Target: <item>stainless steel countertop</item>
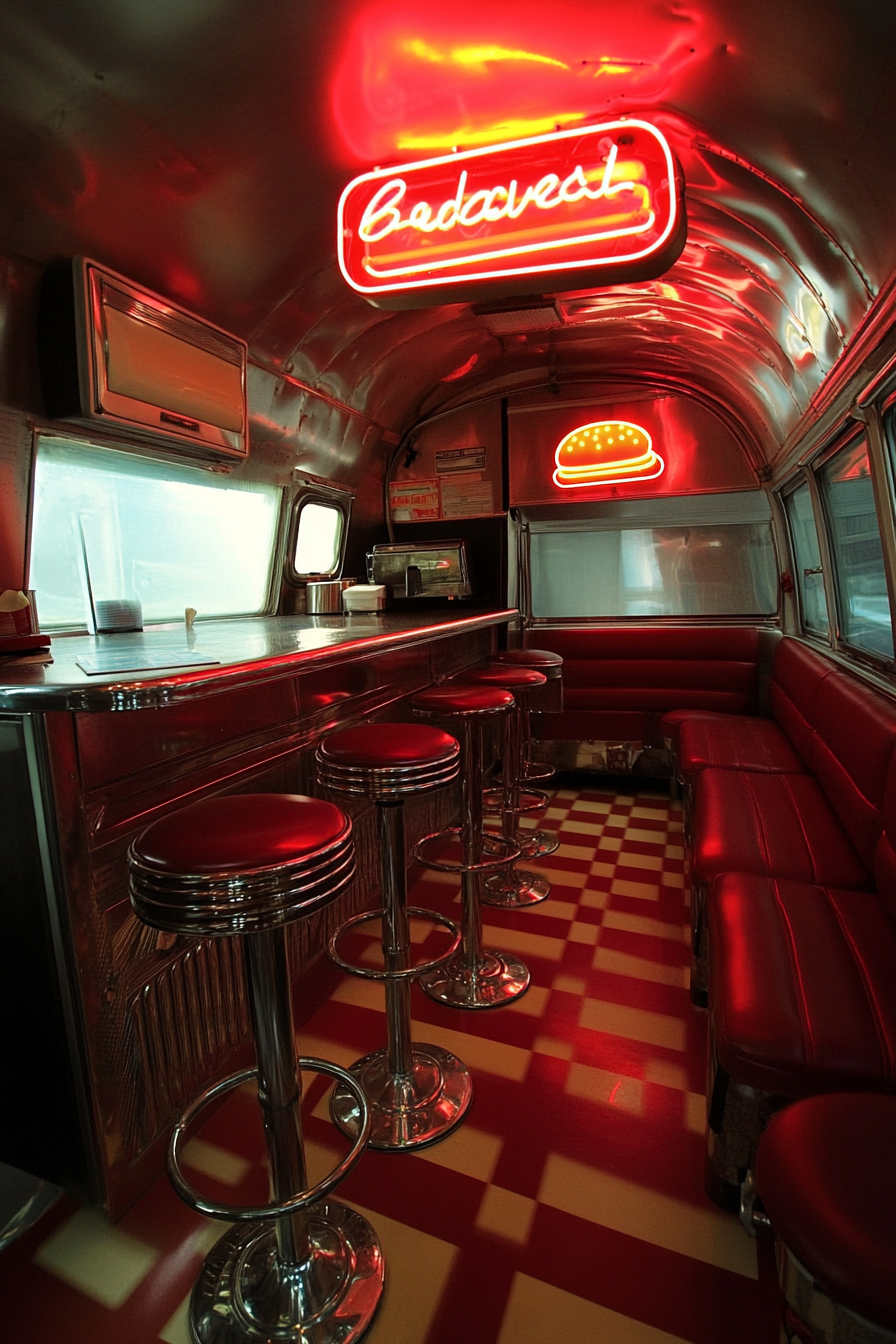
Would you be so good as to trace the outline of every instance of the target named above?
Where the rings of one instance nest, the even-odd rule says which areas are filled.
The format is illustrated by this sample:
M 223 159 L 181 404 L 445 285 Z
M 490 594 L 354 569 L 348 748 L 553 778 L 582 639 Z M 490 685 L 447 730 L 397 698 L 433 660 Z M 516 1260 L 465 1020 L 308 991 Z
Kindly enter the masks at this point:
M 188 634 L 182 622 L 148 628 L 145 632 L 97 636 L 56 636 L 52 642 L 52 664 L 0 661 L 0 711 L 15 712 L 136 710 L 161 706 L 290 675 L 310 667 L 369 652 L 383 651 L 458 633 L 471 632 L 512 621 L 519 615 L 515 609 L 461 612 L 456 608 L 449 611 L 279 617 L 252 617 L 197 623 Z M 89 675 L 76 664 L 79 656 L 91 657 L 106 650 L 132 651 L 165 657 L 186 651 L 216 659 L 216 664 Z

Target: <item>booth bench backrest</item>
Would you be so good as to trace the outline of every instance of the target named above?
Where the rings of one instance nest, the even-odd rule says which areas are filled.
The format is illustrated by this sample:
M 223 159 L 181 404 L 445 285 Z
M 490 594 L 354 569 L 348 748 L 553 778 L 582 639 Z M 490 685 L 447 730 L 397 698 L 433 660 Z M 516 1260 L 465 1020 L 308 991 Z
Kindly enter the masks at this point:
M 889 770 L 896 746 L 896 703 L 862 683 L 795 639 L 784 637 L 775 650 L 769 696 L 772 715 L 826 795 L 864 866 L 870 873 L 875 867 L 875 853 L 882 826 L 882 814 Z

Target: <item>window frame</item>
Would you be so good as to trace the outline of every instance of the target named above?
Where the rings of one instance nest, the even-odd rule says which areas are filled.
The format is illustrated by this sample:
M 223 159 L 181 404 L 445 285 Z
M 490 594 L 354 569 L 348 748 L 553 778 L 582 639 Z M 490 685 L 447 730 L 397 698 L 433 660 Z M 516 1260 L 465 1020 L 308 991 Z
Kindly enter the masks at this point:
M 339 578 L 344 566 L 354 495 L 349 489 L 326 485 L 316 481 L 302 480 L 290 505 L 289 524 L 286 533 L 286 551 L 284 561 L 284 573 L 288 582 L 295 587 L 315 582 Z M 342 531 L 336 564 L 327 571 L 300 572 L 294 565 L 301 515 L 304 509 L 311 503 L 329 506 L 342 514 Z

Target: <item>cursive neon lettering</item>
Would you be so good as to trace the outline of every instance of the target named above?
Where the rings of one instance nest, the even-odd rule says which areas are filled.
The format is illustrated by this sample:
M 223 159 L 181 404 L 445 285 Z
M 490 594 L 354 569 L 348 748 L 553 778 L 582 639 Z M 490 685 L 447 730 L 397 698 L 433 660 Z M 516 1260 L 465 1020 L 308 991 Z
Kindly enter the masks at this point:
M 400 207 L 407 193 L 407 183 L 400 177 L 390 179 L 374 195 L 365 208 L 359 224 L 359 237 L 367 244 L 376 243 L 406 228 L 428 235 L 437 230 L 446 234 L 458 226 L 469 227 L 485 222 L 498 223 L 504 218 L 515 220 L 531 207 L 541 210 L 552 210 L 564 204 L 574 204 L 584 199 L 595 201 L 614 197 L 623 192 L 631 192 L 645 197 L 642 208 L 649 210 L 649 194 L 643 186 L 629 179 L 614 182 L 613 177 L 619 150 L 613 144 L 602 167 L 599 180 L 592 188 L 585 168 L 579 163 L 563 180 L 555 173 L 547 173 L 534 184 L 526 187 L 520 196 L 516 178 L 506 186 L 500 185 L 479 189 L 466 196 L 468 174 L 465 169 L 460 173 L 455 194 L 435 208 L 427 201 L 417 201 L 407 215 L 403 215 Z

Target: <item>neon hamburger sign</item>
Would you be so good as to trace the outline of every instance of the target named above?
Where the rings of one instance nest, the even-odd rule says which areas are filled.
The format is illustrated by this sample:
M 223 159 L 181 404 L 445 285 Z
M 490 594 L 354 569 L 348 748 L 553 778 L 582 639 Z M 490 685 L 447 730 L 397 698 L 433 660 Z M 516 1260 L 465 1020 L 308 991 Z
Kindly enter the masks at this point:
M 581 426 L 564 437 L 558 445 L 555 454 L 555 468 L 552 479 L 557 486 L 565 489 L 619 484 L 653 479 L 661 475 L 666 465 L 653 448 L 651 436 L 643 427 L 627 421 L 601 421 Z
M 665 136 L 649 123 L 632 117 L 365 173 L 353 180 L 342 193 L 338 213 L 338 259 L 345 280 L 358 292 L 382 307 L 417 306 L 547 290 L 571 289 L 655 277 L 670 267 L 684 246 L 686 225 L 681 174 Z

